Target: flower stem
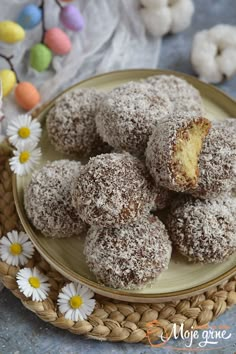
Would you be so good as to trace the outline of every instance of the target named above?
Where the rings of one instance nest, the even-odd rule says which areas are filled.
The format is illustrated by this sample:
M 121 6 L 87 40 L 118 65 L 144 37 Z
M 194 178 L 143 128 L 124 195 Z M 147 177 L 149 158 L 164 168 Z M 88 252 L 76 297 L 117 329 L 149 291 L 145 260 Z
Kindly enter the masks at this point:
M 12 60 L 14 56 L 12 55 L 8 57 L 2 54 L 0 54 L 0 57 L 7 61 L 9 65 L 11 70 L 15 73 L 17 83 L 21 82 L 20 81 L 16 72 L 14 66 L 12 62 Z

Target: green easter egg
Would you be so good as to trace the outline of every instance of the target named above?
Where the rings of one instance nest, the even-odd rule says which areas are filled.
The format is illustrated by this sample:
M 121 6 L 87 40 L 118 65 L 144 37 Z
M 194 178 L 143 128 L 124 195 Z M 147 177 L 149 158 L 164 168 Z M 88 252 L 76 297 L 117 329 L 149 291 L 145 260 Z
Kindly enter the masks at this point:
M 40 44 L 40 43 L 33 46 L 30 51 L 30 66 L 39 72 L 41 72 L 47 69 L 49 66 L 52 60 L 52 53 L 50 49 L 43 44 Z

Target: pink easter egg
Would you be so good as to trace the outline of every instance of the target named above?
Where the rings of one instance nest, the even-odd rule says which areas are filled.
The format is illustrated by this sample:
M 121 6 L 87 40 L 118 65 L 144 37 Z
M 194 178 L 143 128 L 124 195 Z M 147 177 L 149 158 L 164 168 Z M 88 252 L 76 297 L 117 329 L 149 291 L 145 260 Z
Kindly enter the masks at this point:
M 72 45 L 70 40 L 66 33 L 59 28 L 55 27 L 46 31 L 44 38 L 44 43 L 56 54 L 60 55 L 64 55 L 70 52 Z
M 63 7 L 62 8 L 60 14 L 60 19 L 63 24 L 66 28 L 71 30 L 74 31 L 79 31 L 83 29 L 84 25 L 84 19 L 77 7 L 76 7 L 73 5 L 68 5 Z

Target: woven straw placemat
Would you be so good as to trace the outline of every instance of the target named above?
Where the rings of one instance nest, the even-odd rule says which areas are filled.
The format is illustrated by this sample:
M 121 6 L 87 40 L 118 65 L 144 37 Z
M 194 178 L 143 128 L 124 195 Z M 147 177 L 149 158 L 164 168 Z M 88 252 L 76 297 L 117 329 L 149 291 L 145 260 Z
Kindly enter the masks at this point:
M 92 314 L 87 320 L 75 322 L 65 319 L 63 315 L 59 312 L 56 302 L 58 294 L 60 290 L 68 280 L 57 272 L 36 252 L 34 256 L 26 265 L 26 267 L 31 267 L 35 266 L 48 276 L 51 286 L 49 296 L 45 301 L 39 302 L 34 302 L 26 298 L 18 289 L 16 281 L 16 273 L 20 269 L 0 261 L 0 278 L 7 289 L 10 289 L 15 296 L 19 298 L 24 306 L 35 314 L 44 321 L 48 322 L 55 326 L 79 335 L 98 340 L 115 341 L 123 341 L 128 343 L 147 342 L 147 323 L 158 319 L 158 323 L 155 328 L 152 335 L 155 340 L 164 331 L 170 334 L 175 323 L 178 329 L 182 323 L 185 330 L 205 325 L 225 312 L 225 310 L 236 303 L 236 276 L 216 287 L 199 295 L 182 300 L 167 303 L 149 304 L 145 304 L 121 302 L 100 296 L 95 295 L 96 301 L 96 306 Z M 8 146 L 2 144 L 0 147 L 0 238 L 8 232 L 14 229 L 21 230 L 22 228 L 15 208 L 12 190 L 12 174 L 9 167 L 8 161 L 11 151 Z

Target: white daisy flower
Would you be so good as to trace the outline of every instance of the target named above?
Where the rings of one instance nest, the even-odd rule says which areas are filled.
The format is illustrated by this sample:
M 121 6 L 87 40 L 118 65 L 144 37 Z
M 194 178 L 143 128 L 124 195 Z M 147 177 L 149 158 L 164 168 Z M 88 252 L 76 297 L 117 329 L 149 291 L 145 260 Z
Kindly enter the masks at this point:
M 34 301 L 42 301 L 46 299 L 47 298 L 50 285 L 48 282 L 48 277 L 43 274 L 35 267 L 33 269 L 29 268 L 24 268 L 19 271 L 16 276 L 16 280 L 20 291 L 27 297 L 32 297 L 33 302 Z
M 0 242 L 0 256 L 3 261 L 10 265 L 15 266 L 21 266 L 25 265 L 28 261 L 28 259 L 32 258 L 34 252 L 34 248 L 32 243 L 29 239 L 26 233 L 22 232 L 18 232 L 14 230 L 13 232 L 8 232 L 6 236 L 3 236 Z
M 40 124 L 36 119 L 32 120 L 32 116 L 26 114 L 24 115 L 20 115 L 18 116 L 9 123 L 7 129 L 7 135 L 9 138 L 10 143 L 16 147 L 17 148 L 24 146 L 24 145 L 29 143 L 33 144 L 37 144 L 40 138 L 42 130 Z
M 9 160 L 10 167 L 12 171 L 20 176 L 27 174 L 33 170 L 35 166 L 39 163 L 41 155 L 41 149 L 39 148 L 34 148 L 37 146 L 34 144 L 25 144 L 25 146 L 22 146 L 18 148 L 19 149 L 13 151 L 14 156 L 10 159 Z
M 61 291 L 58 296 L 58 304 L 60 312 L 64 315 L 66 319 L 69 319 L 75 322 L 79 320 L 87 319 L 87 316 L 92 313 L 96 303 L 94 299 L 90 299 L 95 295 L 89 288 L 78 283 L 69 283 L 61 289 Z

